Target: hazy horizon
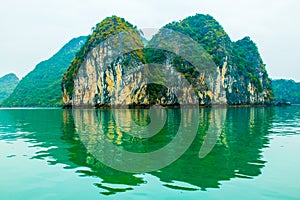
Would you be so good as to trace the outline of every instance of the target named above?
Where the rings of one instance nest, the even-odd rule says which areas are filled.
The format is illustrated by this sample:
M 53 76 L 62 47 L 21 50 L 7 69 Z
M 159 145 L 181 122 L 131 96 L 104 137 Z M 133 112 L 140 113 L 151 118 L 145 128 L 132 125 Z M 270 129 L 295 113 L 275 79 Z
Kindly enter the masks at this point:
M 300 71 L 298 67 L 299 40 L 300 30 L 297 26 L 298 24 L 300 2 L 293 0 L 282 1 L 278 0 L 261 1 L 257 0 L 251 1 L 217 0 L 213 2 L 206 0 L 193 0 L 189 1 L 175 0 L 170 3 L 156 0 L 145 2 L 137 0 L 106 2 L 101 2 L 94 0 L 83 1 L 73 0 L 43 2 L 36 0 L 23 1 L 19 0 L 13 0 L 2 4 L 0 10 L 0 20 L 2 27 L 0 34 L 1 47 L 0 52 L 2 56 L 0 63 L 0 77 L 10 73 L 15 73 L 19 78 L 23 77 L 35 67 L 40 62 L 48 59 L 53 55 L 64 45 L 73 38 L 90 34 L 91 28 L 108 16 L 115 15 L 122 17 L 139 28 L 159 28 L 170 22 L 181 20 L 188 16 L 198 13 L 211 15 L 220 23 L 233 41 L 249 36 L 257 45 L 263 59 L 267 66 L 268 73 L 272 79 L 286 78 L 300 81 Z

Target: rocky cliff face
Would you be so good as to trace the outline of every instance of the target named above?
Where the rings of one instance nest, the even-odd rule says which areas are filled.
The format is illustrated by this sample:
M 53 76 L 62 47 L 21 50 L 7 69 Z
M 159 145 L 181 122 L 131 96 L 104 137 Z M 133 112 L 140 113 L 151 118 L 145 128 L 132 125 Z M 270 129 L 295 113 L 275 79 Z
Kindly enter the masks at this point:
M 215 68 L 217 76 L 207 82 L 208 85 L 211 85 L 210 90 L 206 92 L 209 97 L 212 101 L 208 102 L 203 102 L 204 104 L 211 103 L 217 104 L 224 103 L 231 105 L 265 104 L 270 104 L 273 100 L 273 93 L 270 80 L 255 43 L 248 37 L 245 38 L 236 42 L 232 42 L 227 34 L 219 23 L 209 15 L 202 15 L 198 14 L 195 16 L 189 17 L 179 22 L 174 22 L 165 26 L 167 28 L 180 32 L 189 36 L 203 46 L 203 47 L 211 56 L 217 67 Z M 224 88 L 222 94 L 219 94 L 220 88 Z
M 186 35 L 201 45 L 205 52 L 195 49 L 194 53 L 187 53 L 190 48 L 186 42 L 179 42 L 172 35 L 165 37 L 169 33 L 164 33 L 162 29 L 148 44 L 147 49 L 142 51 L 144 47 L 142 40 L 136 28 L 124 20 L 115 16 L 106 19 L 97 26 L 85 45 L 77 55 L 64 77 L 62 85 L 64 102 L 75 107 L 88 107 L 142 105 L 157 104 L 169 105 L 188 104 L 198 104 L 202 105 L 221 104 L 239 105 L 250 104 L 270 104 L 273 99 L 271 84 L 263 62 L 254 43 L 248 37 L 236 42 L 232 42 L 224 30 L 211 16 L 203 15 L 197 15 L 178 22 L 169 24 L 163 27 Z M 200 66 L 208 62 L 209 70 L 197 67 L 190 60 L 201 60 Z M 119 49 L 124 47 L 124 41 L 126 41 L 128 51 L 123 52 Z M 175 52 L 186 52 L 187 60 Z M 132 31 L 126 37 L 119 33 L 125 31 Z M 163 42 L 167 43 L 169 47 L 163 48 Z M 194 55 L 193 59 L 190 54 Z
M 130 47 L 143 48 L 143 44 L 140 36 L 135 27 L 134 27 L 123 19 L 113 16 L 114 17 L 107 18 L 95 27 L 93 32 L 86 43 L 76 56 L 68 70 L 65 74 L 62 82 L 63 100 L 67 105 L 71 105 L 77 107 L 92 107 L 96 105 L 105 106 L 120 102 L 128 102 L 128 95 L 132 95 L 132 90 L 130 93 L 130 84 L 133 85 L 137 82 L 138 73 L 136 73 L 143 61 L 142 52 L 138 50 L 120 55 L 122 50 Z M 128 34 L 118 35 L 121 31 L 123 33 L 128 31 Z M 124 91 L 125 83 L 128 88 Z M 128 75 L 124 77 L 126 73 Z

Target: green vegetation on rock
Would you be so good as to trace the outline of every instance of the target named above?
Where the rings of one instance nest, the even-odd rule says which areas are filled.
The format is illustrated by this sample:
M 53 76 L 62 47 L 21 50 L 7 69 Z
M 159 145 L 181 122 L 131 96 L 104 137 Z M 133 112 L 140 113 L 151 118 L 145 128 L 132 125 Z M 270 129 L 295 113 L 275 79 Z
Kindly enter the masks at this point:
M 19 81 L 18 77 L 14 74 L 10 73 L 12 74 L 8 74 L 0 78 L 0 103 L 2 103 L 5 99 L 9 97 L 9 96 L 14 90 L 19 82 Z
M 213 56 L 213 59 L 218 66 L 223 62 L 223 58 L 229 55 L 231 51 L 231 41 L 229 37 L 222 27 L 212 16 L 208 15 L 196 14 L 198 15 L 188 17 L 180 22 L 173 22 L 163 27 L 165 28 L 172 29 L 188 36 L 203 46 L 203 47 L 209 54 Z
M 233 62 L 237 67 L 239 74 L 249 78 L 251 82 L 252 83 L 257 86 L 257 89 L 261 92 L 263 91 L 264 87 L 265 86 L 267 90 L 272 90 L 271 85 L 270 79 L 268 78 L 266 69 L 262 59 L 258 51 L 258 49 L 256 45 L 250 38 L 250 37 L 243 38 L 243 39 L 233 43 Z M 263 79 L 262 80 L 264 81 L 259 80 L 259 76 L 258 76 L 260 73 L 264 75 Z
M 55 107 L 63 105 L 62 99 L 61 84 L 61 80 L 64 74 L 68 68 L 71 62 L 86 40 L 86 37 L 83 36 L 72 40 L 61 49 L 61 50 L 48 60 L 42 62 L 37 65 L 33 71 L 32 71 L 22 79 L 12 94 L 3 102 L 2 106 L 11 107 Z

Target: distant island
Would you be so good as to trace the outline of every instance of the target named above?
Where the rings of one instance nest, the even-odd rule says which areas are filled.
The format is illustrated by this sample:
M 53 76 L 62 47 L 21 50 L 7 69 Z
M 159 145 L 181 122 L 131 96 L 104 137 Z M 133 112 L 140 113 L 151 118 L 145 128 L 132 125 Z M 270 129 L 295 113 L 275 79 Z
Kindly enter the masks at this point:
M 108 17 L 94 27 L 91 35 L 73 39 L 51 58 L 38 64 L 35 69 L 23 78 L 20 82 L 16 76 L 11 74 L 0 78 L 0 107 L 92 107 L 108 107 L 115 104 L 132 105 L 148 105 L 159 104 L 169 106 L 178 104 L 178 99 L 172 94 L 172 90 L 178 89 L 181 85 L 175 85 L 171 88 L 167 88 L 157 85 L 138 82 L 134 74 L 124 77 L 130 70 L 141 68 L 148 63 L 159 63 L 162 67 L 161 72 L 177 72 L 193 86 L 193 91 L 189 88 L 180 88 L 187 93 L 181 100 L 187 104 L 194 104 L 194 99 L 190 97 L 192 92 L 196 94 L 200 105 L 207 106 L 215 104 L 238 105 L 273 105 L 279 102 L 290 102 L 294 104 L 300 104 L 300 84 L 290 80 L 270 80 L 265 65 L 254 42 L 248 36 L 238 41 L 232 41 L 221 25 L 210 15 L 197 14 L 177 22 L 168 23 L 163 28 L 181 33 L 189 37 L 201 45 L 216 65 L 214 73 L 218 75 L 207 81 L 200 81 L 205 75 L 192 66 L 189 62 L 169 52 L 147 48 L 148 47 L 163 40 L 161 31 L 154 35 L 150 41 L 146 41 L 136 27 L 122 18 L 116 16 Z M 103 47 L 103 41 L 124 31 L 132 31 L 133 34 L 129 37 L 127 42 L 136 44 L 146 48 L 127 53 L 108 65 L 105 60 L 114 44 L 109 42 Z M 124 90 L 123 78 L 131 90 Z M 113 95 L 120 93 L 118 101 L 113 101 Z M 99 66 L 107 68 L 104 73 L 99 73 Z M 137 84 L 141 85 L 138 89 L 133 86 Z M 221 86 L 225 90 L 220 90 Z
M 63 106 L 62 98 L 61 85 L 61 80 L 63 75 L 68 68 L 71 62 L 86 40 L 86 37 L 79 37 L 72 40 L 65 45 L 62 49 L 49 59 L 38 64 L 33 71 L 32 71 L 23 78 L 10 96 L 2 103 L 2 107 L 59 107 Z
M 287 80 L 281 79 L 279 80 L 272 80 L 272 86 L 274 91 L 275 97 L 275 104 L 286 103 L 296 104 L 300 104 L 300 83 L 298 83 L 293 80 Z
M 0 78 L 0 104 L 11 95 L 18 84 L 19 83 L 19 79 L 15 74 L 11 73 Z

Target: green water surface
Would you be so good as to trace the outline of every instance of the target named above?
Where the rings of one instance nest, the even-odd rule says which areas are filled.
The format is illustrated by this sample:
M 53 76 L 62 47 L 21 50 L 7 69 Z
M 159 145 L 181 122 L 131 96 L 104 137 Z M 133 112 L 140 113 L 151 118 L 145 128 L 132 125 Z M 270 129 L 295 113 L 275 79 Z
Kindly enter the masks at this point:
M 113 144 L 118 148 L 134 152 L 145 153 L 157 150 L 165 146 L 173 140 L 179 128 L 181 116 L 179 109 L 167 109 L 168 116 L 166 123 L 158 134 L 152 137 L 143 139 L 127 134 L 133 132 L 130 121 L 142 127 L 147 126 L 151 121 L 148 110 L 136 110 L 126 111 L 118 117 L 123 117 L 129 126 L 120 128 L 115 122 L 114 110 L 79 110 L 75 111 L 56 109 L 0 109 L 0 199 L 101 199 L 105 198 L 116 199 L 251 199 L 300 199 L 300 106 L 285 107 L 228 108 L 207 108 L 199 110 L 199 116 L 187 115 L 186 121 L 199 121 L 198 131 L 190 147 L 180 158 L 168 166 L 161 169 L 145 173 L 125 173 L 109 167 L 96 159 L 87 146 L 81 135 L 82 127 L 88 134 L 89 142 L 97 143 L 97 148 L 101 149 L 101 141 L 94 136 L 100 128 L 104 133 L 102 137 Z M 199 151 L 207 135 L 210 126 L 218 121 L 222 122 L 222 127 L 215 145 L 206 157 L 199 159 Z M 222 109 L 224 119 L 219 119 L 216 110 Z

